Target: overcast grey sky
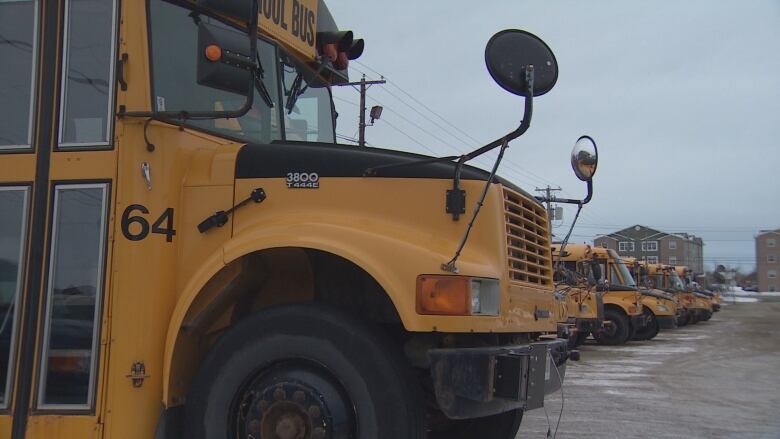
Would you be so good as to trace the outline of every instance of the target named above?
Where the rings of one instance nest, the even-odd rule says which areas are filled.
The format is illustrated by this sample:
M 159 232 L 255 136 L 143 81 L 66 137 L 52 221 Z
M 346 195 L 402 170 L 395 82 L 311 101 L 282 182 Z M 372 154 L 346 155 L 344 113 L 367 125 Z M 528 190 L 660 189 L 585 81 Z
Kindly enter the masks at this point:
M 398 1 L 334 0 L 327 2 L 340 27 L 366 39 L 366 51 L 350 73 L 355 80 L 364 71 L 373 80 L 383 73 L 391 84 L 370 88 L 368 105 L 384 104 L 382 120 L 366 130 L 370 145 L 440 155 L 471 150 L 515 128 L 522 114 L 523 99 L 505 92 L 493 83 L 484 66 L 484 46 L 493 33 L 506 28 L 525 29 L 543 38 L 556 54 L 561 74 L 553 91 L 536 99 L 533 121 L 527 134 L 514 141 L 499 172 L 530 191 L 547 184 L 562 186 L 565 196 L 583 197 L 586 187 L 573 176 L 568 160 L 574 141 L 582 134 L 592 135 L 599 145 L 600 159 L 593 201 L 584 208 L 571 240 L 579 242 L 638 223 L 666 231 L 695 233 L 705 239 L 705 265 L 723 263 L 753 270 L 755 255 L 753 237 L 758 230 L 780 226 L 780 0 L 596 1 Z M 356 137 L 358 92 L 349 88 L 335 90 L 340 135 Z M 563 236 L 575 210 L 566 208 L 564 224 L 553 231 Z M 493 157 L 476 163 L 486 168 Z

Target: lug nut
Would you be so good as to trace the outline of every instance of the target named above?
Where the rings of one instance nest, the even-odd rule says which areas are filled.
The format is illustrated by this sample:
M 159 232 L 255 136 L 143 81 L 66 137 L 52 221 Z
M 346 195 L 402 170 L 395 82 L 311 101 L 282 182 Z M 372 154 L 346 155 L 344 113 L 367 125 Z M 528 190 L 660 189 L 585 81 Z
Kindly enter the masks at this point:
M 320 418 L 321 414 L 321 409 L 317 406 L 314 405 L 310 406 L 308 410 L 308 414 L 312 419 L 316 419 Z
M 300 390 L 294 392 L 293 396 L 293 400 L 298 403 L 302 403 L 305 401 L 306 397 L 304 392 Z
M 280 387 L 274 391 L 273 395 L 274 399 L 278 401 L 281 400 L 285 400 L 287 397 L 286 392 Z

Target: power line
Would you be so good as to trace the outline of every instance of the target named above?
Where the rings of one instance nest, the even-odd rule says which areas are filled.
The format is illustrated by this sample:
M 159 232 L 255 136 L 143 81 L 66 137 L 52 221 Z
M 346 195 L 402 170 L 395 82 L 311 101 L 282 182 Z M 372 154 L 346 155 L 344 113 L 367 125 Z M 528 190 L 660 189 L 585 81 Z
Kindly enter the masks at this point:
M 403 99 L 386 88 L 380 89 L 402 103 L 451 137 L 464 144 L 470 143 L 463 138 L 454 134 L 452 129 L 460 133 L 475 143 L 480 144 L 485 143 L 478 140 L 445 118 L 398 85 L 376 70 L 361 62 L 358 63 L 376 74 L 380 75 L 386 80 L 388 84 L 397 89 L 416 103 L 434 115 L 452 128 L 450 129 L 446 128 L 407 102 Z M 550 185 L 555 183 L 519 166 L 508 158 L 504 160 L 505 166 L 512 168 L 518 173 L 527 175 L 529 178 L 536 179 L 544 185 Z M 366 74 L 360 70 L 355 68 L 355 70 L 363 74 Z M 572 196 L 565 192 L 563 192 L 568 196 Z M 453 148 L 457 151 L 460 149 Z

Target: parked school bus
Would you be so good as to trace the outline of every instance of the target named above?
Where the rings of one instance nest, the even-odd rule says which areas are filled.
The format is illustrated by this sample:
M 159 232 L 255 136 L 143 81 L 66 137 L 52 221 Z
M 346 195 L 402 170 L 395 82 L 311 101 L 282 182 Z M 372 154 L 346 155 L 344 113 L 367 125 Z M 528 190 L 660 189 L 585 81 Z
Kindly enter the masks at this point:
M 622 258 L 626 264 L 642 295 L 643 312 L 645 315 L 647 324 L 643 328 L 636 331 L 633 338 L 635 340 L 648 340 L 652 339 L 662 330 L 673 329 L 677 327 L 678 311 L 677 303 L 673 295 L 669 294 L 657 289 L 649 288 L 647 280 L 647 271 L 636 258 L 627 257 Z
M 692 307 L 694 323 L 700 321 L 708 321 L 712 317 L 713 309 L 713 294 L 701 291 L 697 291 L 693 285 L 692 274 L 691 270 L 685 266 L 675 266 L 674 271 L 683 287 L 686 291 L 693 295 Z
M 602 327 L 592 333 L 597 342 L 601 344 L 613 345 L 622 344 L 631 339 L 636 330 L 645 326 L 646 319 L 643 314 L 640 295 L 625 266 L 614 251 L 585 244 L 567 244 L 561 258 L 566 268 L 579 271 L 583 275 L 587 275 L 586 266 L 593 270 L 597 285 L 597 289 L 602 292 L 604 311 L 604 321 Z
M 570 326 L 569 347 L 573 348 L 582 344 L 590 333 L 599 331 L 604 323 L 604 311 L 603 292 L 596 291 L 596 281 L 598 277 L 593 274 L 593 268 L 589 260 L 581 259 L 577 261 L 566 261 L 560 268 L 556 267 L 556 288 L 566 294 L 567 316 L 566 322 Z M 556 244 L 551 247 L 554 261 L 562 260 L 560 251 L 562 244 Z M 569 255 L 569 245 L 565 245 L 564 254 Z
M 514 30 L 500 32 L 489 42 L 485 56 L 490 73 L 504 89 L 525 98 L 523 122 L 517 129 L 470 153 L 457 157 L 434 158 L 388 150 L 340 145 L 335 142 L 335 110 L 329 87 L 347 82 L 346 63 L 361 54 L 364 43 L 338 27 L 323 1 L 179 0 L 118 1 L 24 0 L 0 3 L 0 57 L 0 235 L 2 263 L 0 349 L 0 438 L 362 438 L 515 437 L 524 410 L 542 407 L 545 395 L 561 387 L 568 355 L 565 340 L 538 338 L 557 329 L 547 212 L 530 194 L 494 174 L 509 142 L 529 128 L 533 98 L 550 90 L 557 79 L 557 65 L 550 49 L 534 35 Z M 597 163 L 596 145 L 578 141 L 571 160 L 579 177 L 589 183 Z M 467 165 L 467 161 L 497 147 L 501 150 L 491 173 Z
M 698 321 L 695 317 L 694 304 L 695 306 L 695 295 L 691 292 L 686 290 L 674 267 L 663 264 L 652 264 L 642 261 L 641 263 L 647 268 L 648 276 L 648 286 L 672 294 L 677 298 L 678 311 L 677 326 L 684 326 L 688 324 L 694 324 Z

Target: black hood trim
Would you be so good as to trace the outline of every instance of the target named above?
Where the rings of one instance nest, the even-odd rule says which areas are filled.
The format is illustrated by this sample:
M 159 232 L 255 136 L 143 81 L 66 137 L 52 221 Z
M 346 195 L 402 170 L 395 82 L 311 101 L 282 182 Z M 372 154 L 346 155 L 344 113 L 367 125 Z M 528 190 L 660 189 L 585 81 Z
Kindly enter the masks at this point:
M 248 144 L 242 147 L 238 154 L 236 162 L 236 179 L 269 178 L 286 178 L 288 172 L 315 172 L 321 177 L 364 177 L 365 169 L 394 164 L 412 163 L 433 158 L 429 156 L 399 151 L 371 147 L 369 148 L 338 144 L 286 141 L 276 141 L 269 144 Z M 376 169 L 376 175 L 369 178 L 410 178 L 453 179 L 456 165 L 452 162 L 434 162 Z M 462 170 L 461 179 L 487 181 L 490 172 L 466 164 Z M 494 177 L 495 181 L 535 201 L 535 198 L 522 189 L 502 178 Z

